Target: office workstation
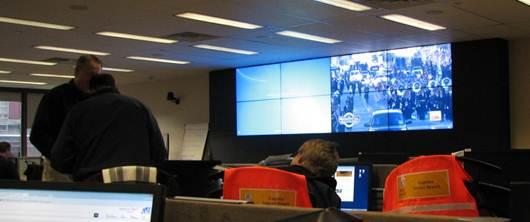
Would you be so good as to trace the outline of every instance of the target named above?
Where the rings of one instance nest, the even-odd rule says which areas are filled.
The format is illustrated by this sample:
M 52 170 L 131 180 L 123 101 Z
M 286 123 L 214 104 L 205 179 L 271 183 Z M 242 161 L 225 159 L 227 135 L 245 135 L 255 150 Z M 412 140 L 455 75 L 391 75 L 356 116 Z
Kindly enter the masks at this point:
M 523 0 L 460 0 L 434 1 L 343 0 L 109 1 L 7 1 L 0 6 L 0 158 L 0 221 L 525 221 L 529 220 L 530 176 L 527 169 L 530 158 L 529 96 L 530 2 Z

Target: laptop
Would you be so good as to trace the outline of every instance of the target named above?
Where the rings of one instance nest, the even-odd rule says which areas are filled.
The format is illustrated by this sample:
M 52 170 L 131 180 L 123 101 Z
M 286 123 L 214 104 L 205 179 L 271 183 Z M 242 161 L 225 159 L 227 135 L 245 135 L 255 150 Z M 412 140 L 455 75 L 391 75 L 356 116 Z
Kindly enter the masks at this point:
M 164 202 L 165 198 L 163 187 L 157 185 L 139 184 L 103 184 L 81 183 L 54 183 L 32 182 L 15 182 L 1 181 L 0 186 L 0 221 L 29 221 L 56 222 L 61 221 L 76 222 L 80 221 L 97 222 L 162 222 Z
M 337 182 L 336 192 L 341 199 L 341 210 L 348 211 L 368 211 L 370 193 L 371 165 L 363 164 L 339 164 L 336 172 L 334 176 Z

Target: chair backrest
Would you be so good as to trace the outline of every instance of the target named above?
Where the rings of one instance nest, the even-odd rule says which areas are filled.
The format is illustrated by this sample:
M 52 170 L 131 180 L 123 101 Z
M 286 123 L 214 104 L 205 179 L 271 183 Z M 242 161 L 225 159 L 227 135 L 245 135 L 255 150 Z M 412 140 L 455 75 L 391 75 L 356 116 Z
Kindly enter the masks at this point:
M 106 183 L 129 182 L 153 183 L 157 183 L 157 167 L 133 166 L 121 166 L 117 167 L 103 169 L 102 172 L 103 182 Z
M 433 155 L 431 156 L 423 156 L 417 157 L 402 164 L 397 167 L 390 173 L 385 182 L 384 199 L 384 204 L 383 211 L 416 214 L 444 215 L 451 216 L 465 216 L 474 217 L 479 215 L 475 199 L 467 189 L 465 183 L 471 181 L 471 178 L 463 168 L 461 164 L 454 156 L 448 155 Z
M 305 176 L 277 169 L 264 167 L 243 167 L 239 168 L 233 168 L 225 170 L 223 190 L 223 195 L 224 199 L 239 200 L 246 200 L 258 204 L 292 206 L 312 208 L 312 206 L 309 195 Z

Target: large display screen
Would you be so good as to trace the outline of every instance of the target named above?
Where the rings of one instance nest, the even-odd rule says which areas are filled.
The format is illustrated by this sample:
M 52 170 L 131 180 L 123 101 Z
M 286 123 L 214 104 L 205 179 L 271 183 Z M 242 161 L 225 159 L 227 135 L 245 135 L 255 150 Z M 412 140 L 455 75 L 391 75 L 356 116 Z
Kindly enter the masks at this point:
M 340 133 L 355 132 L 453 129 L 451 44 L 434 45 L 356 54 L 243 68 L 236 69 L 237 135 L 264 135 L 322 133 Z

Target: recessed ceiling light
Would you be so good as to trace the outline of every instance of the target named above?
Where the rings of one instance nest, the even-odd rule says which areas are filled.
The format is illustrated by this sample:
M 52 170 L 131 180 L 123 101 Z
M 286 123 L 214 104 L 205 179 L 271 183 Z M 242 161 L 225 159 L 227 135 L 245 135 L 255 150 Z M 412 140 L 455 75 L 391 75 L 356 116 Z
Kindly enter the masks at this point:
M 56 74 L 52 74 L 36 73 L 32 73 L 29 75 L 33 76 L 42 77 L 46 77 L 61 78 L 65 78 L 70 79 L 75 78 L 75 77 L 71 75 Z
M 106 67 L 102 67 L 103 72 L 104 71 L 119 72 L 134 72 L 134 70 L 128 69 L 116 68 Z M 75 66 L 72 67 L 75 69 Z
M 58 63 L 52 62 L 46 62 L 30 60 L 15 59 L 7 58 L 1 58 L 0 56 L 0 62 L 4 62 L 21 63 L 27 64 L 42 65 L 53 66 L 57 64 Z
M 6 17 L 0 17 L 0 22 L 8 23 L 13 24 L 31 26 L 36 27 L 53 29 L 62 30 L 71 30 L 75 28 L 76 27 L 60 25 L 48 23 L 26 20 L 17 19 Z
M 194 13 L 181 13 L 181 14 L 174 15 L 178 17 L 185 18 L 200 21 L 211 23 L 228 26 L 246 29 L 255 29 L 262 28 L 262 26 L 257 25 L 249 23 L 243 22 L 227 19 L 211 16 Z
M 251 55 L 257 54 L 257 52 L 245 50 L 230 48 L 223 47 L 210 45 L 204 44 L 200 44 L 198 45 L 194 45 L 194 47 L 199 48 L 213 50 L 227 52 L 240 54 Z
M 326 4 L 354 11 L 364 11 L 369 10 L 372 8 L 358 3 L 345 0 L 314 0 L 325 4 Z
M 285 36 L 291 37 L 308 40 L 313 41 L 321 42 L 323 43 L 332 44 L 342 42 L 341 40 L 337 40 L 335 39 L 318 36 L 314 35 L 297 32 L 291 31 L 286 31 L 288 30 L 285 31 L 277 32 L 277 34 Z
M 170 60 L 166 59 L 162 59 L 146 57 L 132 56 L 128 56 L 130 57 L 125 57 L 129 59 L 140 60 L 146 61 L 159 62 L 164 63 L 181 64 L 186 64 L 190 63 L 188 61 Z
M 132 72 L 135 70 L 125 69 L 117 68 L 103 67 L 102 70 L 107 71 L 122 72 Z
M 16 84 L 33 85 L 47 85 L 47 83 L 43 82 L 35 82 L 21 81 L 5 80 L 0 80 L 0 83 Z
M 529 6 L 530 6 L 530 0 L 517 0 L 520 2 Z
M 95 34 L 112 37 L 129 39 L 136 40 L 154 42 L 159 43 L 170 44 L 178 42 L 175 40 L 161 38 L 153 37 L 138 35 L 122 33 L 112 32 L 99 32 Z
M 446 29 L 445 27 L 426 22 L 406 16 L 398 14 L 391 14 L 387 15 L 381 16 L 381 18 L 392 21 L 402 24 L 407 25 L 426 30 L 431 31 Z
M 0 74 L 10 74 L 11 72 L 12 71 L 0 70 Z
M 35 48 L 39 49 L 57 51 L 66 52 L 82 54 L 86 54 L 103 56 L 110 55 L 110 53 L 94 51 L 77 49 L 66 48 L 50 46 L 35 46 Z

